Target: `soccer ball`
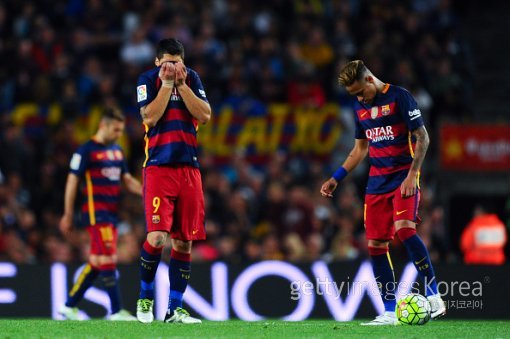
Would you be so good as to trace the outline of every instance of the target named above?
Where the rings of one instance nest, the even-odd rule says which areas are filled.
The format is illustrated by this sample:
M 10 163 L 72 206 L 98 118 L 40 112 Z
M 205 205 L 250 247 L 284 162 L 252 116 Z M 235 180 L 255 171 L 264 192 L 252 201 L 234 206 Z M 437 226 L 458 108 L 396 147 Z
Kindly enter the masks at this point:
M 423 325 L 427 323 L 430 319 L 431 311 L 431 306 L 428 300 L 423 296 L 419 294 L 412 293 L 407 295 L 403 298 L 398 301 L 396 307 L 396 316 L 400 323 L 404 324 L 413 325 Z

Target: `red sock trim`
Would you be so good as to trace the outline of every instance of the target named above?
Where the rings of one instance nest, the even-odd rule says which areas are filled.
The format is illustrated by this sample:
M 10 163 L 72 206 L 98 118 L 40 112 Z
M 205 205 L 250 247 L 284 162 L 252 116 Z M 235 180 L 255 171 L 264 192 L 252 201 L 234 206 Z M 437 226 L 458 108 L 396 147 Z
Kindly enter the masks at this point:
M 382 255 L 386 254 L 389 250 L 388 248 L 384 248 L 374 247 L 369 246 L 368 248 L 368 252 L 370 256 L 373 256 Z
M 158 247 L 154 247 L 146 240 L 143 245 L 143 249 L 148 253 L 152 255 L 158 255 L 162 253 L 163 247 L 157 248 Z
M 406 228 L 402 228 L 397 231 L 397 235 L 402 242 L 408 239 L 416 234 L 416 230 L 415 228 L 405 227 Z
M 99 268 L 100 271 L 114 271 L 116 268 L 116 264 L 103 264 L 105 265 L 100 265 Z
M 181 261 L 190 262 L 191 260 L 191 254 L 189 253 L 184 253 L 176 251 L 173 249 L 172 248 L 170 257 L 173 259 L 179 260 Z

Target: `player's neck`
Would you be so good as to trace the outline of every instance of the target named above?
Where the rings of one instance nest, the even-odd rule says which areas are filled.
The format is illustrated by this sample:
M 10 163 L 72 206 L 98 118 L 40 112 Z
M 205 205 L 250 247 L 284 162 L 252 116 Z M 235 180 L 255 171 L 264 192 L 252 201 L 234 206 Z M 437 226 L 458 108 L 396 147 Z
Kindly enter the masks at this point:
M 376 78 L 375 79 L 374 83 L 376 88 L 376 89 L 378 93 L 381 93 L 384 89 L 386 85 L 386 83 L 385 83 L 380 80 Z
M 92 138 L 92 140 L 94 140 L 96 142 L 101 144 L 106 145 L 105 139 L 104 138 L 100 133 L 96 133 Z

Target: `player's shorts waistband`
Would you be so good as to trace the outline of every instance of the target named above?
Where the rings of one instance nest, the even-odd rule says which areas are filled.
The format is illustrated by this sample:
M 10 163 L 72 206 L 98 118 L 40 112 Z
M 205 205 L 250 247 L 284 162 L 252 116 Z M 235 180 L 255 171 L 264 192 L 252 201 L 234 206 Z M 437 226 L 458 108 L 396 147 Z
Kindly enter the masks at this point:
M 177 163 L 175 164 L 164 164 L 154 165 L 150 166 L 159 167 L 176 168 L 197 168 L 197 167 L 190 163 Z
M 106 226 L 110 226 L 116 227 L 117 225 L 116 223 L 110 222 L 98 222 L 100 223 L 96 223 L 93 225 L 89 225 L 91 224 L 86 225 L 85 228 L 89 228 Z

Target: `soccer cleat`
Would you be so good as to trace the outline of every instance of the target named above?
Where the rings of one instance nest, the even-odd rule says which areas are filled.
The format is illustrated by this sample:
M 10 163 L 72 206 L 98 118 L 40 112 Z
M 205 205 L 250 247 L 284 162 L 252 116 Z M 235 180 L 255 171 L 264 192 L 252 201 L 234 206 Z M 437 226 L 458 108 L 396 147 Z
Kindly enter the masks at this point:
M 138 319 L 137 318 L 130 314 L 127 310 L 122 309 L 116 313 L 112 314 L 109 318 L 110 321 L 135 321 Z
M 389 312 L 387 311 L 383 314 L 378 316 L 373 320 L 369 322 L 361 323 L 362 326 L 371 326 L 390 325 L 399 325 L 399 323 L 394 313 L 395 312 Z
M 427 299 L 429 302 L 431 306 L 431 319 L 436 319 L 446 314 L 446 307 L 444 302 L 439 294 L 435 294 L 437 295 L 428 296 Z
M 153 322 L 154 318 L 153 311 L 153 307 L 154 301 L 150 299 L 138 299 L 137 304 L 137 309 L 136 316 L 138 320 L 139 321 L 143 323 L 149 323 Z
M 79 312 L 78 308 L 76 307 L 67 307 L 65 304 L 61 306 L 58 313 L 64 317 L 66 321 L 67 320 L 80 320 L 78 316 Z
M 183 308 L 177 307 L 174 311 L 172 316 L 168 311 L 165 317 L 164 323 L 174 323 L 193 324 L 199 324 L 203 322 L 201 320 L 190 316 L 190 314 L 185 310 Z

